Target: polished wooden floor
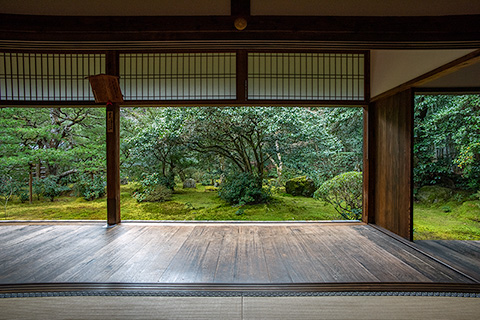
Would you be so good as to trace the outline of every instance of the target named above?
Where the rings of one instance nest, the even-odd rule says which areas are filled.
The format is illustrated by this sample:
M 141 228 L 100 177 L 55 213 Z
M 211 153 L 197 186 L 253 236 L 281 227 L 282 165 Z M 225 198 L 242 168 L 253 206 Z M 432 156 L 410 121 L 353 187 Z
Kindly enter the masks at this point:
M 424 252 L 431 255 L 437 259 L 472 277 L 480 282 L 480 241 L 443 240 L 421 240 L 414 243 Z
M 22 224 L 0 224 L 0 284 L 68 282 L 174 283 L 312 283 L 381 282 L 474 283 L 471 279 L 435 260 L 428 257 L 406 244 L 371 226 L 358 223 L 313 223 L 279 224 L 165 223 L 124 223 L 108 230 L 99 223 Z

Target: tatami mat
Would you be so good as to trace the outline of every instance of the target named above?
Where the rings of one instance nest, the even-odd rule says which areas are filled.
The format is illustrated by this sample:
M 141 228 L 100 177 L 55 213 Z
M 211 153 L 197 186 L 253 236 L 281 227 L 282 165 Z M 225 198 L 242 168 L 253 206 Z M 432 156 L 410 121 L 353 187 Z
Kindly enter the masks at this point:
M 134 297 L 130 296 L 122 297 L 49 297 L 0 299 L 0 319 L 48 319 L 52 320 L 65 319 L 204 319 L 362 319 L 478 319 L 480 312 L 480 299 L 463 297 L 373 296 L 334 296 L 312 297 Z

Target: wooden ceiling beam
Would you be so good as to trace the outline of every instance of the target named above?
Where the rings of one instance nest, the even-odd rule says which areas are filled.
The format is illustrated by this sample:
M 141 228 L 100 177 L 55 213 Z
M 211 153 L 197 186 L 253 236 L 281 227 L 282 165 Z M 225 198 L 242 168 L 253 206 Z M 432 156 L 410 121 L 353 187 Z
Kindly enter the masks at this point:
M 0 14 L 0 41 L 68 41 L 72 42 L 91 41 L 95 42 L 110 41 L 217 41 L 227 40 L 240 41 L 325 41 L 364 42 L 403 42 L 407 43 L 426 42 L 474 42 L 476 46 L 480 41 L 479 15 L 428 17 L 380 17 L 302 16 L 247 16 L 248 26 L 244 31 L 237 31 L 234 26 L 234 16 L 208 16 L 126 17 L 36 16 Z

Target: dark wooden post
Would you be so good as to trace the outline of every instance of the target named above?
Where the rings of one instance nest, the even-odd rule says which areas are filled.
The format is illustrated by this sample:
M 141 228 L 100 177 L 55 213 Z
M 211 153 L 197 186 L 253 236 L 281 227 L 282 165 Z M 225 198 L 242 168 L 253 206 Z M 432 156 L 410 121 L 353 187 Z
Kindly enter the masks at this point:
M 107 171 L 107 225 L 114 225 L 121 222 L 120 209 L 120 133 L 120 106 L 116 103 L 108 103 L 106 109 L 106 149 Z
M 374 198 L 375 194 L 374 189 L 374 176 L 375 168 L 374 164 L 375 156 L 375 140 L 373 122 L 374 111 L 372 106 L 366 106 L 364 109 L 364 135 L 363 142 L 364 140 L 363 151 L 363 210 L 362 221 L 366 223 L 375 223 L 375 215 Z
M 111 226 L 121 222 L 120 205 L 120 107 L 118 103 L 107 103 L 106 112 L 106 135 L 107 177 L 107 224 Z M 106 54 L 106 74 L 115 76 L 119 76 L 119 57 L 118 52 L 111 51 Z

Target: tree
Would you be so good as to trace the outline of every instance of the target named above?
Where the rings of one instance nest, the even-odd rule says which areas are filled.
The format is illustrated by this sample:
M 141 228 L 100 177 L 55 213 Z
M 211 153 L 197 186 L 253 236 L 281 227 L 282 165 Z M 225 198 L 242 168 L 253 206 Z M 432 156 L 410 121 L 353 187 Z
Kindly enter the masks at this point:
M 414 180 L 417 188 L 426 185 L 438 184 L 446 186 L 474 190 L 478 189 L 480 185 L 480 151 L 477 146 L 480 142 L 480 96 L 476 95 L 450 96 L 441 95 L 437 96 L 417 96 L 415 102 L 414 157 Z
M 30 164 L 40 164 L 46 168 L 46 175 L 53 175 L 58 178 L 57 183 L 74 173 L 88 172 L 92 174 L 105 172 L 105 148 L 104 109 L 84 108 L 38 108 L 34 110 L 26 108 L 1 108 L 0 113 L 0 175 L 5 176 L 10 176 L 16 181 L 23 185 L 27 184 L 30 167 Z

